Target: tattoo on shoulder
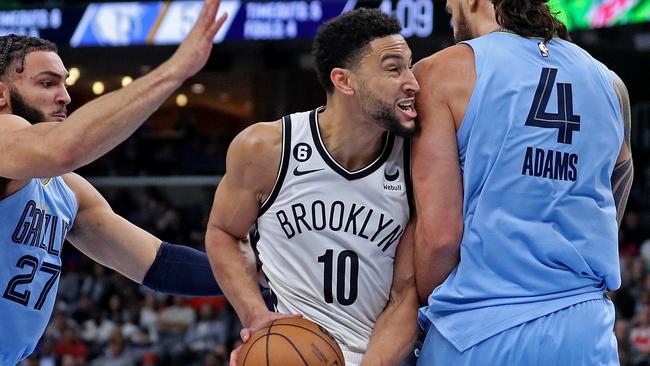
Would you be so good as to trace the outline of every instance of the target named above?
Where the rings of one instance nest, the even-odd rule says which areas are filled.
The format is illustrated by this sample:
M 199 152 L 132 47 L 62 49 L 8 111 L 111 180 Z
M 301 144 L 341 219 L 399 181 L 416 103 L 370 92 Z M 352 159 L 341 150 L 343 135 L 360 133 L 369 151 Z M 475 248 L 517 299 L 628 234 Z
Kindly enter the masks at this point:
M 624 139 L 627 145 L 631 147 L 631 112 L 629 96 L 628 91 L 625 85 L 618 75 L 611 71 L 612 77 L 612 83 L 615 91 L 618 97 L 621 110 L 621 115 L 623 120 L 624 130 Z

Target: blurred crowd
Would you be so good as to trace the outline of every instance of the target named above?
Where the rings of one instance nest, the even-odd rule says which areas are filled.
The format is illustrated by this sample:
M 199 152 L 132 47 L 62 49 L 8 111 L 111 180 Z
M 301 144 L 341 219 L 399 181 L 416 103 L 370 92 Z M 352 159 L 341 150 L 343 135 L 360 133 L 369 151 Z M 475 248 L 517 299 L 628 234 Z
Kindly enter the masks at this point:
M 650 366 L 650 213 L 644 210 L 633 208 L 626 213 L 621 229 L 619 247 L 622 284 L 619 290 L 609 293 L 616 306 L 616 319 L 615 332 L 619 346 L 619 355 L 622 366 Z
M 124 142 L 107 154 L 91 164 L 78 170 L 82 176 L 162 176 L 185 175 L 216 175 L 225 173 L 225 159 L 227 146 L 234 136 L 220 134 L 214 131 L 207 131 L 199 129 L 193 120 L 180 120 L 171 128 L 155 129 L 146 124 Z

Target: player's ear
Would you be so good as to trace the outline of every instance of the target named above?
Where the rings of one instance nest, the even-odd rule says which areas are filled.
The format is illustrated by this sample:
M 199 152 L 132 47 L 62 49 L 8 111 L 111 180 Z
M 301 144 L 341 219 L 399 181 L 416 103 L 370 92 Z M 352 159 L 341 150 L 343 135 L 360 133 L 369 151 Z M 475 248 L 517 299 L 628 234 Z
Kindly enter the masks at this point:
M 345 95 L 354 95 L 353 81 L 351 78 L 351 74 L 349 70 L 342 68 L 333 68 L 330 74 L 330 78 L 333 84 L 334 88 Z
M 9 88 L 7 84 L 1 81 L 0 82 L 0 112 L 8 112 L 9 110 L 10 97 Z

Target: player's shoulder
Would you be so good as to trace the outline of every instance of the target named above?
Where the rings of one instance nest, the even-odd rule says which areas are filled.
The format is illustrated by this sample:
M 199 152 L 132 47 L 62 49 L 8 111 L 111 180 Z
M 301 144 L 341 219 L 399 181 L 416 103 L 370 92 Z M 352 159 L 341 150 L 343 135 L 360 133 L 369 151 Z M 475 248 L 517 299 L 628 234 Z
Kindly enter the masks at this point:
M 239 133 L 235 138 L 232 143 L 247 148 L 259 148 L 282 141 L 282 120 L 277 120 L 272 122 L 260 122 L 252 124 Z
M 472 88 L 476 79 L 476 71 L 474 63 L 474 55 L 472 49 L 467 45 L 463 44 L 459 44 L 444 49 L 430 56 L 419 61 L 414 67 L 414 74 L 420 85 L 420 91 L 419 95 L 423 98 L 431 98 L 437 95 L 438 99 L 446 100 L 460 94 L 463 95 Z
M 72 173 L 68 173 L 61 175 L 61 177 L 66 185 L 74 191 L 77 189 L 79 189 L 84 186 L 89 184 L 84 178 L 79 175 L 75 173 L 71 172 Z
M 269 175 L 274 178 L 277 165 L 279 164 L 281 158 L 283 129 L 281 120 L 270 122 L 259 122 L 251 125 L 238 134 L 232 141 L 228 150 L 226 173 L 238 175 L 246 175 L 254 171 L 261 176 Z
M 28 121 L 23 118 L 16 115 L 10 114 L 0 114 L 0 132 L 9 132 L 29 127 L 31 125 Z
M 458 44 L 446 48 L 418 61 L 414 66 L 414 72 L 416 77 L 427 77 L 433 74 L 438 77 L 451 78 L 446 72 L 462 70 L 467 67 L 474 68 L 474 54 L 472 48 L 465 44 Z

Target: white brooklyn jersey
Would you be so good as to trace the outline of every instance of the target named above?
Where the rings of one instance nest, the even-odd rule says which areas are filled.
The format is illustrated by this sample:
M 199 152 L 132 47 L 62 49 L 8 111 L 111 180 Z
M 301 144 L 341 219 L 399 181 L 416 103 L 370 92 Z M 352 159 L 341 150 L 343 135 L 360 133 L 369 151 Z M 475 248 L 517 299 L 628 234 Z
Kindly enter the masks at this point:
M 318 114 L 322 109 L 294 114 L 283 118 L 283 150 L 279 173 L 273 191 L 261 208 L 257 226 L 260 237 L 257 246 L 264 271 L 276 300 L 276 310 L 285 313 L 299 313 L 325 327 L 340 344 L 345 353 L 364 353 L 377 318 L 386 305 L 391 287 L 396 248 L 409 219 L 410 179 L 410 159 L 409 148 L 402 138 L 386 133 L 378 157 L 365 168 L 350 172 L 336 162 L 329 154 L 319 133 Z

